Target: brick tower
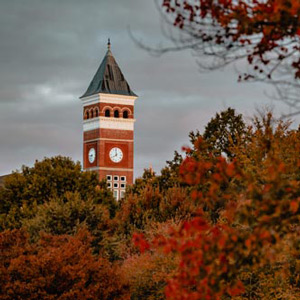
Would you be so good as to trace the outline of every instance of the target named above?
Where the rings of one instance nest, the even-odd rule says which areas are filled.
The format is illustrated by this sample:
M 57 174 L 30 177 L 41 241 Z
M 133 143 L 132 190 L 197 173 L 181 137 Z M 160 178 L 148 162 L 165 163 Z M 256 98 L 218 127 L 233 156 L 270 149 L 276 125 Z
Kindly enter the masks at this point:
M 83 104 L 83 164 L 84 170 L 98 172 L 100 180 L 107 179 L 108 185 L 113 191 L 114 197 L 118 200 L 123 197 L 127 185 L 131 185 L 133 181 L 134 155 L 134 103 L 137 98 L 137 96 L 130 88 L 111 52 L 111 46 L 109 40 L 107 52 L 102 62 L 88 88 L 84 95 L 80 98 Z

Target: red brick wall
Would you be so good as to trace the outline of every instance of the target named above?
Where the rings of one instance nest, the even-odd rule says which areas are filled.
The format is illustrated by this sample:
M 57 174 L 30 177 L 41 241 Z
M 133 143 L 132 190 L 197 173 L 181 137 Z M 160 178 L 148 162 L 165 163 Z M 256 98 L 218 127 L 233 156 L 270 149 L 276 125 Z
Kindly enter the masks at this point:
M 100 138 L 118 139 L 133 140 L 134 138 L 134 132 L 131 130 L 125 130 L 105 129 L 94 129 L 96 130 L 92 130 L 85 132 L 84 133 L 84 141 Z
M 133 131 L 118 130 L 106 129 L 101 129 L 100 140 L 92 142 L 88 142 L 88 140 L 99 137 L 99 130 L 95 130 L 84 133 L 84 150 L 83 148 L 84 159 L 83 157 L 84 165 L 83 163 L 84 168 L 88 168 L 98 166 L 102 167 L 119 168 L 133 168 L 134 162 L 134 150 L 133 135 Z M 109 157 L 109 152 L 113 147 L 117 147 L 121 149 L 123 153 L 123 157 L 120 163 L 113 163 Z M 90 164 L 88 157 L 88 152 L 91 147 L 94 147 L 96 150 L 96 159 L 94 163 Z M 104 139 L 102 140 L 103 137 L 108 138 L 115 139 L 115 141 L 107 141 Z M 127 139 L 133 141 L 121 141 Z
M 83 137 L 84 141 L 100 138 L 100 129 L 94 129 L 96 130 L 92 130 L 85 132 L 84 131 L 84 135 Z
M 100 137 L 102 138 L 119 139 L 133 140 L 134 136 L 134 132 L 131 130 L 123 130 L 105 129 L 100 129 Z

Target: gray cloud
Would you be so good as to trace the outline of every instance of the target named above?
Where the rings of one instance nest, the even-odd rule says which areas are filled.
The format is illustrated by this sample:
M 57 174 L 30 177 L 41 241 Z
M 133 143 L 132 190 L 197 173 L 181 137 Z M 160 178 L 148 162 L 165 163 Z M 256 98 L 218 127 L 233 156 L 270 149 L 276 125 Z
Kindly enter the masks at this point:
M 127 32 L 128 25 L 136 37 L 151 45 L 155 45 L 164 40 L 160 30 L 160 18 L 153 1 L 145 0 L 91 0 L 87 1 L 71 0 L 0 0 L 1 7 L 0 18 L 0 175 L 20 168 L 22 164 L 32 165 L 36 159 L 59 154 L 69 156 L 76 160 L 82 160 L 82 108 L 78 98 L 83 94 L 105 54 L 107 38 L 112 38 L 112 50 L 131 87 L 140 97 L 136 103 L 135 158 L 135 168 L 137 176 L 141 175 L 143 169 L 151 163 L 158 172 L 166 160 L 172 159 L 173 152 L 188 142 L 188 132 L 197 128 L 202 130 L 204 126 L 214 114 L 230 105 L 250 116 L 258 105 L 270 102 L 264 95 L 265 86 L 257 85 L 241 85 L 236 82 L 237 75 L 230 69 L 207 74 L 200 74 L 194 58 L 189 51 L 167 54 L 161 57 L 153 57 L 136 46 Z M 279 110 L 284 108 L 279 104 Z

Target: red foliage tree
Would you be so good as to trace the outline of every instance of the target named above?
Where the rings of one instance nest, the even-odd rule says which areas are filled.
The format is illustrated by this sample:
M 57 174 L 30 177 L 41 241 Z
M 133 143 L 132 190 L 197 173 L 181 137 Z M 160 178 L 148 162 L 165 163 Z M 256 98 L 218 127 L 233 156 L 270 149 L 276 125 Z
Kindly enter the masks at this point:
M 205 62 L 198 62 L 202 67 L 212 69 L 218 68 L 240 59 L 247 58 L 250 68 L 246 73 L 240 75 L 240 80 L 259 80 L 277 84 L 279 96 L 290 105 L 299 107 L 299 91 L 290 87 L 300 88 L 299 80 L 300 76 L 300 4 L 298 0 L 220 0 L 216 1 L 210 0 L 162 0 L 161 3 L 166 21 L 179 28 L 183 34 L 179 35 L 170 35 L 171 41 L 175 42 L 175 46 L 156 50 L 160 52 L 190 48 L 200 55 L 207 55 Z
M 161 235 L 149 242 L 141 235 L 134 235 L 134 241 L 141 251 L 152 249 L 179 255 L 180 259 L 175 276 L 167 282 L 166 295 L 168 299 L 195 299 L 199 300 L 236 298 L 237 299 L 247 299 L 247 293 L 250 288 L 244 275 L 250 273 L 258 276 L 262 273 L 266 277 L 276 273 L 284 282 L 289 282 L 283 289 L 291 294 L 283 299 L 296 299 L 299 295 L 298 287 L 299 279 L 295 275 L 299 270 L 298 258 L 299 252 L 300 190 L 299 172 L 300 168 L 300 131 L 287 130 L 287 126 L 281 123 L 273 131 L 269 117 L 258 123 L 256 130 L 249 129 L 252 138 L 247 143 L 233 146 L 234 159 L 230 161 L 222 157 L 211 156 L 210 161 L 201 149 L 205 149 L 205 143 L 200 137 L 195 145 L 196 151 L 193 156 L 185 159 L 180 168 L 182 179 L 192 187 L 191 197 L 201 205 L 196 216 L 182 223 L 178 230 L 170 228 L 169 236 Z M 272 290 L 273 299 L 282 299 L 282 293 L 278 296 L 276 291 Z M 251 294 L 258 293 L 265 287 L 261 284 L 258 291 L 251 290 Z
M 120 276 L 110 263 L 104 259 L 92 255 L 92 250 L 90 246 L 91 238 L 86 230 L 82 230 L 75 236 L 60 235 L 62 236 L 43 235 L 38 243 L 30 244 L 28 240 L 28 234 L 22 230 L 13 230 L 0 233 L 0 248 L 1 252 L 0 267 L 0 299 L 115 299 L 121 299 L 122 297 Z

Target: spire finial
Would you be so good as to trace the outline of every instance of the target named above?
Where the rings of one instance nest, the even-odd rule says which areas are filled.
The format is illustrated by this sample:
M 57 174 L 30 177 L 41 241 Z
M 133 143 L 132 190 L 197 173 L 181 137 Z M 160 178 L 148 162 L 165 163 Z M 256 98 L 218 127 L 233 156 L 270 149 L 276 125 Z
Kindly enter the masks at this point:
M 111 45 L 110 38 L 108 38 L 108 42 L 107 47 L 108 45 L 108 49 L 109 51 L 111 49 Z

